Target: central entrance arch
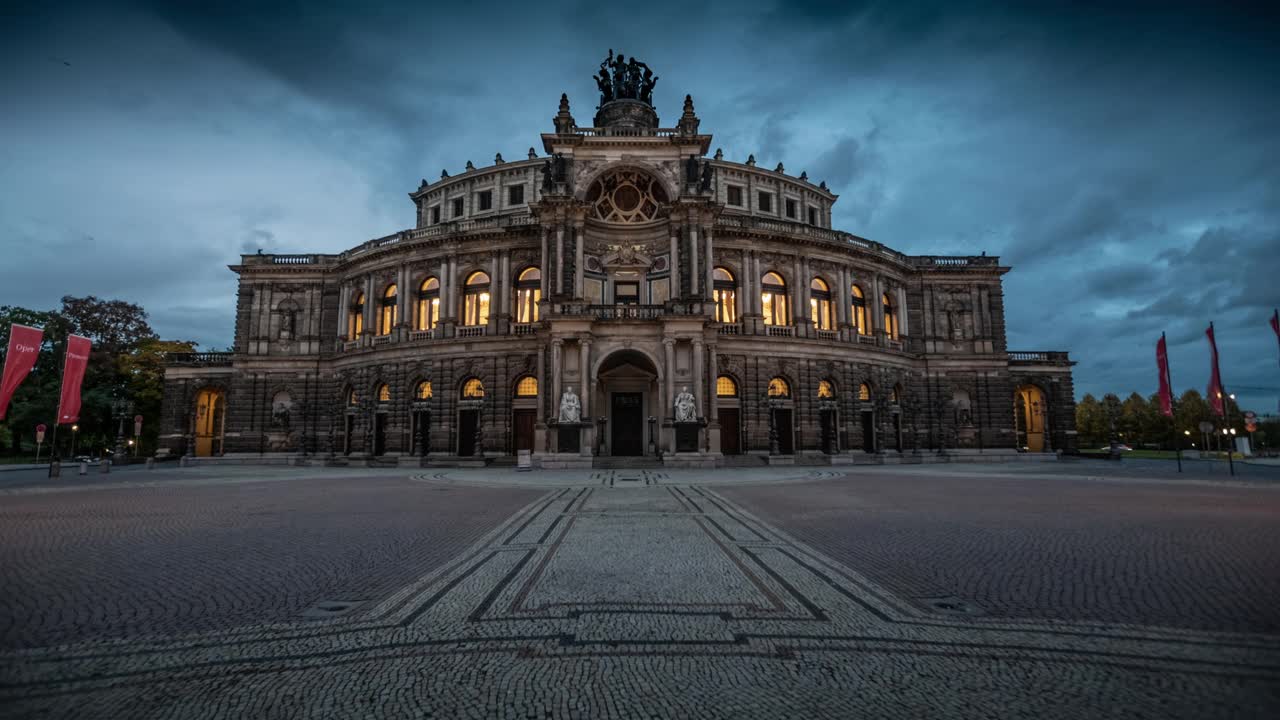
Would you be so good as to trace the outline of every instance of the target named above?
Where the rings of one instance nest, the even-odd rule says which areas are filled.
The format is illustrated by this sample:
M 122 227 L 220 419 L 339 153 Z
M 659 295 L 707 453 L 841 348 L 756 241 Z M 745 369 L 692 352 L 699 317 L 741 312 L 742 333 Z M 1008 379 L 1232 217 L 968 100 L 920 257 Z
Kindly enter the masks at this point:
M 626 349 L 612 352 L 602 360 L 596 372 L 597 391 L 592 407 L 606 411 L 604 434 L 603 453 L 613 456 L 638 456 L 654 454 L 657 439 L 650 436 L 655 429 L 647 418 L 660 416 L 661 400 L 659 389 L 659 372 L 653 361 L 644 353 L 636 350 Z

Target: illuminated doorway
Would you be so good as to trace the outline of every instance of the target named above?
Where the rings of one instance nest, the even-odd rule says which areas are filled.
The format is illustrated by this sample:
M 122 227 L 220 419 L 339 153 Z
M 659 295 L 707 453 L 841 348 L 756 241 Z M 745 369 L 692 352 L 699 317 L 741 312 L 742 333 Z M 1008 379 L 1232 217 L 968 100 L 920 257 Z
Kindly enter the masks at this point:
M 1015 415 L 1018 427 L 1018 436 L 1021 443 L 1020 447 L 1024 448 L 1029 452 L 1045 452 L 1045 426 L 1046 404 L 1043 392 L 1035 385 L 1025 385 L 1018 388 L 1015 397 Z
M 207 457 L 221 455 L 223 451 L 223 442 L 225 427 L 225 395 L 221 390 L 205 389 L 198 393 L 196 401 L 195 436 L 195 453 L 197 457 Z

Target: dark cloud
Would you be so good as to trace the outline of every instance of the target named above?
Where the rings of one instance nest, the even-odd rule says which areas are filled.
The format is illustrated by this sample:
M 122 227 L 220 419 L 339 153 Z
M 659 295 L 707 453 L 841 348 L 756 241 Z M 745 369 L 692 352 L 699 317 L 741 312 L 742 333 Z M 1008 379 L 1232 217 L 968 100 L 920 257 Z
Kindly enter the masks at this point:
M 910 253 L 997 253 L 1015 269 L 1005 277 L 1010 344 L 1016 348 L 1072 350 L 1079 392 L 1152 391 L 1151 345 L 1163 330 L 1174 345 L 1175 382 L 1200 387 L 1206 372 L 1203 327 L 1217 322 L 1227 380 L 1249 388 L 1260 408 L 1275 405 L 1274 339 L 1264 323 L 1279 294 L 1280 168 L 1277 27 L 1274 11 L 1262 3 L 1123 2 L 947 3 L 829 0 L 647 5 L 488 3 L 444 7 L 405 2 L 147 2 L 28 4 L 7 15 L 0 36 L 0 91 L 8 101 L 0 125 L 0 238 L 31 264 L 0 263 L 1 302 L 50 307 L 62 293 L 113 295 L 143 302 L 162 334 L 220 347 L 230 343 L 234 278 L 224 267 L 244 251 L 338 251 L 413 223 L 405 193 L 424 178 L 494 156 L 519 157 L 548 129 L 560 92 L 568 92 L 578 123 L 589 124 L 596 100 L 590 75 L 608 48 L 645 58 L 660 76 L 655 101 L 664 123 L 673 122 L 685 93 L 693 94 L 703 126 L 728 158 L 807 172 L 841 196 L 834 213 L 837 226 Z

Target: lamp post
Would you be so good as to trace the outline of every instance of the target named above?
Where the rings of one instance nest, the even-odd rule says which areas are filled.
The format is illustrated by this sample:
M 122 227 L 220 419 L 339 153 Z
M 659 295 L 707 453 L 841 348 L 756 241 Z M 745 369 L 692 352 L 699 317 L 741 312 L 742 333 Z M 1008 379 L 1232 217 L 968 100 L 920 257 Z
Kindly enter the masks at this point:
M 124 426 L 125 420 L 133 416 L 133 403 L 125 398 L 117 397 L 112 403 L 113 418 L 117 420 L 118 424 L 113 459 L 122 459 L 123 463 L 128 463 L 124 434 Z
M 73 424 L 71 427 L 72 435 L 71 452 L 71 456 L 73 460 L 76 455 L 76 446 L 78 429 L 78 424 Z

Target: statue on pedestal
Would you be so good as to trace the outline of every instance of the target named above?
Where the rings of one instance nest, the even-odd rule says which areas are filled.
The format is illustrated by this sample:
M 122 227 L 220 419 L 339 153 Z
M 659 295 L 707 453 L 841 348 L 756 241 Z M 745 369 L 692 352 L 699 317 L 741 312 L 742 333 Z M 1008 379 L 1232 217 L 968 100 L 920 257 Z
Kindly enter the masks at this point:
M 684 386 L 679 394 L 675 397 L 674 404 L 674 421 L 680 423 L 697 422 L 697 414 L 696 401 L 693 395 L 689 393 L 687 386 Z
M 560 400 L 558 420 L 561 423 L 579 423 L 581 420 L 581 402 L 571 386 L 566 388 Z

